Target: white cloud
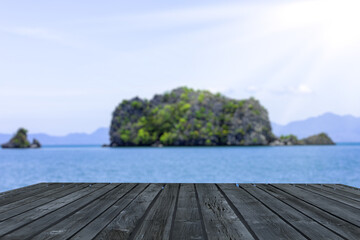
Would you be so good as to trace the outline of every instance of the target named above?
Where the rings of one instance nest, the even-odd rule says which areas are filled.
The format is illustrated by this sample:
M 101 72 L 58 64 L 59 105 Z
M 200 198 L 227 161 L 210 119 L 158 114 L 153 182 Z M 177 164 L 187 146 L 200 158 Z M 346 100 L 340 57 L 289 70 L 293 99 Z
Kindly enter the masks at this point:
M 342 49 L 353 45 L 359 43 L 360 37 L 360 31 L 358 27 L 358 22 L 360 22 L 360 16 L 358 13 L 360 6 L 360 2 L 356 0 L 345 0 L 341 1 L 337 0 L 317 0 L 315 1 L 297 1 L 279 5 L 273 8 L 272 11 L 268 13 L 270 30 L 275 31 L 297 29 L 305 29 L 312 28 L 317 31 L 314 41 L 323 45 L 322 47 L 333 52 L 333 53 Z
M 313 92 L 311 88 L 308 86 L 304 84 L 302 84 L 298 86 L 296 90 L 296 92 L 303 94 L 308 94 Z
M 201 6 L 189 8 L 183 8 L 168 10 L 154 11 L 142 13 L 116 15 L 110 16 L 94 17 L 80 20 L 79 23 L 102 24 L 115 24 L 122 27 L 128 27 L 132 29 L 136 28 L 140 28 L 142 29 L 151 27 L 153 29 L 165 27 L 172 27 L 197 24 L 197 23 L 212 22 L 222 20 L 229 20 L 238 19 L 246 14 L 248 17 L 250 12 L 259 12 L 259 6 L 263 11 L 263 7 L 268 4 L 243 4 L 228 4 Z
M 253 85 L 251 85 L 247 87 L 246 90 L 247 92 L 251 93 L 255 93 L 261 90 L 261 88 L 257 86 Z
M 307 85 L 305 84 L 301 84 L 297 86 L 285 86 L 273 87 L 267 91 L 265 90 L 267 92 L 274 93 L 272 94 L 279 95 L 291 95 L 295 94 L 302 95 L 309 94 L 313 93 L 313 90 Z

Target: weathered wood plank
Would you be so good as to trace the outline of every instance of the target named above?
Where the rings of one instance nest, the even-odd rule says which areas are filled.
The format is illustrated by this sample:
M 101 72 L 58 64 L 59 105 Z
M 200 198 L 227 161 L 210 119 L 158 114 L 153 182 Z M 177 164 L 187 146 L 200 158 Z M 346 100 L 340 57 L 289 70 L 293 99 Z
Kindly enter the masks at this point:
M 62 187 L 63 184 L 55 183 L 53 184 L 49 184 L 32 190 L 29 186 L 30 189 L 25 189 L 22 191 L 13 195 L 6 195 L 2 198 L 0 200 L 0 207 L 8 205 L 6 204 L 14 203 L 17 201 L 23 200 L 28 198 L 32 198 L 33 196 L 44 192 L 45 191 L 53 189 Z
M 306 239 L 302 234 L 295 229 L 253 197 L 244 190 L 233 185 L 218 184 L 227 197 L 233 204 L 246 221 L 249 226 L 255 233 L 258 238 L 263 239 Z
M 241 187 L 246 191 L 256 198 L 278 215 L 295 228 L 306 236 L 311 239 L 344 239 L 333 232 L 314 221 L 310 218 L 281 201 L 264 191 L 252 185 L 241 184 Z M 316 229 L 316 231 L 313 230 Z
M 148 187 L 138 196 L 123 210 L 93 239 L 129 239 L 129 236 L 132 235 L 136 227 L 136 225 L 140 223 L 146 211 L 151 204 L 162 191 L 162 184 L 152 184 Z
M 356 240 L 360 234 L 360 229 L 353 225 L 316 207 L 297 198 L 281 190 L 269 185 L 257 184 L 256 186 L 270 194 L 280 200 L 314 220 L 330 230 L 335 232 L 345 238 Z
M 181 184 L 180 187 L 178 199 L 175 213 L 175 217 L 171 231 L 171 239 L 206 239 L 203 235 L 201 221 L 196 197 L 194 184 Z
M 170 231 L 174 215 L 175 208 L 175 204 L 178 194 L 179 188 L 179 184 L 167 184 L 152 207 L 150 209 L 144 220 L 141 224 L 138 230 L 131 238 L 134 239 L 170 239 Z
M 332 199 L 310 192 L 298 187 L 289 185 L 279 184 L 272 185 L 300 199 L 313 205 L 346 221 L 353 224 L 358 227 L 360 227 L 360 210 L 342 203 Z
M 360 201 L 360 191 L 345 187 L 341 185 L 335 184 L 324 184 L 319 185 L 324 187 L 336 193 L 353 199 L 356 200 Z M 318 185 L 320 184 L 315 184 Z
M 28 202 L 24 198 L 24 202 L 20 201 L 14 202 L 17 203 L 22 203 L 21 205 L 17 206 L 18 204 L 14 205 L 13 208 L 12 208 L 7 211 L 0 213 L 0 221 L 3 221 L 7 219 L 22 213 L 30 210 L 34 208 L 42 205 L 46 203 L 54 200 L 60 197 L 62 197 L 79 190 L 88 186 L 88 184 L 79 184 L 81 185 L 75 184 L 70 184 L 63 187 L 54 189 L 51 190 L 46 192 L 47 193 L 42 196 L 43 197 L 36 200 Z M 9 206 L 11 204 L 9 204 L 5 206 Z
M 341 186 L 347 188 L 358 191 L 360 191 L 360 188 L 347 185 L 341 184 L 336 184 L 337 186 Z
M 113 205 L 86 226 L 73 236 L 72 235 L 71 239 L 78 239 L 76 240 L 82 239 L 86 240 L 95 238 L 100 232 L 120 214 L 120 212 L 124 210 L 130 203 L 136 199 L 138 195 L 142 193 L 147 187 L 150 184 L 138 184 L 135 188 L 128 193 L 121 199 L 120 199 Z M 162 187 L 158 187 L 159 192 Z
M 91 187 L 88 187 L 38 207 L 24 213 L 11 218 L 3 222 L 0 222 L 0 236 L 3 236 L 3 239 L 25 239 L 25 238 L 38 233 L 42 230 L 72 213 L 73 212 L 109 191 L 119 184 L 95 184 Z
M 53 239 L 68 239 L 92 221 L 111 206 L 118 201 L 127 193 L 137 185 L 132 183 L 130 184 L 123 184 L 102 195 L 100 198 L 96 199 L 86 206 L 75 212 L 70 216 L 56 224 L 48 228 L 32 238 L 33 239 L 44 239 L 48 240 Z
M 349 198 L 334 192 L 327 188 L 322 187 L 320 186 L 308 184 L 309 185 L 302 186 L 304 185 L 299 186 L 297 186 L 301 188 L 323 196 L 340 202 L 356 208 L 360 209 L 360 201 Z
M 241 220 L 237 216 L 222 194 L 219 191 L 215 184 L 196 184 L 196 188 L 198 193 L 200 207 L 203 215 L 204 221 L 204 225 L 207 233 L 208 239 L 212 240 L 215 239 L 219 239 L 219 235 L 224 239 L 255 239 Z
M 0 239 L 162 239 L 360 239 L 360 199 L 357 189 L 341 185 L 325 184 L 300 184 L 293 186 L 286 184 L 259 184 L 255 186 L 248 184 L 242 184 L 238 187 L 233 184 L 165 184 L 135 184 L 95 184 L 88 188 L 88 184 L 69 184 L 55 183 L 49 184 L 44 183 L 28 187 L 0 194 L 0 200 L 5 204 L 0 206 Z
M 22 187 L 20 188 L 10 190 L 3 192 L 0 193 L 0 199 L 2 199 L 8 196 L 15 196 L 17 194 L 22 193 L 28 191 L 32 191 L 39 188 L 47 187 L 49 184 L 50 183 L 46 183 L 42 182 L 44 183 L 39 183 Z

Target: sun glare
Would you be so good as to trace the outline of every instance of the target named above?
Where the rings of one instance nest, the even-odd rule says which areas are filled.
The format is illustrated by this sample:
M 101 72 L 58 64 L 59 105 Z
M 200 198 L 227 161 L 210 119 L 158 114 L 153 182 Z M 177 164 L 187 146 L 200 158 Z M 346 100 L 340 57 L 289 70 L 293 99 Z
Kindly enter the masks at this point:
M 325 48 L 329 50 L 337 51 L 347 47 L 352 47 L 360 42 L 360 29 L 358 25 L 360 22 L 360 16 L 359 12 L 360 8 L 360 1 L 353 0 L 337 1 L 339 0 L 321 1 L 309 1 L 292 3 L 276 7 L 271 13 L 272 19 L 272 23 L 275 27 L 274 31 L 284 30 L 299 29 L 303 28 L 310 29 L 315 32 L 315 40 Z

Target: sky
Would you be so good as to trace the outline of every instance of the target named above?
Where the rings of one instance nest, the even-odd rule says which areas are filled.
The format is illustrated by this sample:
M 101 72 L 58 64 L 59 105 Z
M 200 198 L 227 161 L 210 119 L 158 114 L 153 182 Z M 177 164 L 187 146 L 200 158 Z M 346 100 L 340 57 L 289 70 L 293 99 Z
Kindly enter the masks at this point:
M 66 0 L 56 1 L 24 1 L 2 0 L 0 4 L 0 133 L 11 133 L 24 126 L 32 133 L 43 132 L 55 135 L 63 135 L 73 132 L 91 132 L 100 127 L 109 126 L 113 110 L 122 100 L 137 96 L 150 99 L 153 95 L 182 86 L 219 92 L 231 98 L 242 99 L 254 96 L 268 109 L 270 120 L 282 124 L 328 112 L 360 116 L 360 29 L 358 25 L 360 21 L 360 0 L 268 1 L 192 1 L 188 0 L 180 1 L 72 1 Z

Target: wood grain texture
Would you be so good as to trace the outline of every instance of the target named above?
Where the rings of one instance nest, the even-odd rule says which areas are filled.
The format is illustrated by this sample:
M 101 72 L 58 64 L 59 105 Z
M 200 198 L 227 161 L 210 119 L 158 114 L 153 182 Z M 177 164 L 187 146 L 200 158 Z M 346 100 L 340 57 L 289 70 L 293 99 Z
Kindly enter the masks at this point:
M 39 240 L 44 239 L 50 240 L 51 239 L 57 239 L 58 235 L 64 238 L 69 238 L 72 236 L 91 222 L 110 207 L 116 202 L 122 199 L 122 197 L 126 194 L 136 186 L 136 184 L 123 184 L 102 195 L 101 197 L 96 199 L 86 206 L 75 212 L 73 214 L 62 221 L 48 228 L 33 238 L 34 240 L 39 239 Z
M 350 189 L 357 191 L 360 191 L 360 188 L 355 187 L 347 185 L 341 184 L 335 184 L 335 185 L 344 187 Z
M 243 216 L 247 223 L 250 227 L 255 233 L 258 238 L 263 239 L 306 239 L 304 236 L 282 219 L 257 200 L 244 190 L 233 185 L 229 185 L 219 184 L 220 187 L 229 199 L 234 205 L 239 213 Z
M 180 184 L 167 184 L 163 190 L 154 204 L 151 208 L 138 229 L 131 239 L 170 239 L 170 232 L 175 210 L 175 203 L 178 195 Z
M 219 191 L 215 184 L 196 184 L 196 188 L 198 193 L 200 205 L 204 220 L 204 225 L 207 233 L 208 239 L 218 239 L 219 235 L 227 239 L 254 239 L 254 238 L 243 223 L 237 216 L 223 195 Z
M 301 200 L 285 192 L 270 185 L 258 184 L 257 187 L 265 191 L 295 209 L 301 212 L 318 223 L 332 231 L 348 239 L 357 239 L 360 234 L 360 229 L 353 225 L 341 219 L 322 210 L 315 206 Z
M 190 183 L 182 184 L 118 183 L 100 183 L 96 184 L 86 183 L 43 183 L 0 193 L 0 239 L 87 239 L 205 239 L 316 239 L 360 239 L 360 202 L 358 189 L 338 184 L 197 184 Z
M 303 189 L 299 187 L 281 184 L 275 184 L 274 186 L 306 202 L 316 206 L 321 209 L 355 225 L 355 226 L 360 227 L 360 210 L 358 209 L 329 198 L 320 195 Z
M 128 193 L 122 198 L 120 199 L 113 205 L 95 219 L 91 223 L 86 226 L 73 236 L 72 235 L 71 239 L 93 239 L 105 228 L 132 202 L 146 189 L 149 184 L 138 184 L 135 188 Z M 160 186 L 158 189 L 160 190 Z
M 353 207 L 356 208 L 360 209 L 360 201 L 358 200 L 353 199 L 343 195 L 339 195 L 338 192 L 334 192 L 334 191 L 329 189 L 325 187 L 321 187 L 320 185 L 316 185 L 308 184 L 309 185 L 301 186 L 297 186 L 301 188 L 328 198 L 335 200 Z
M 24 193 L 38 189 L 42 188 L 43 189 L 47 188 L 48 186 L 56 184 L 56 185 L 60 185 L 62 183 L 39 183 L 37 184 L 31 185 L 15 189 L 6 191 L 0 193 L 0 200 L 10 197 L 14 197 L 16 195 Z M 70 184 L 69 182 L 68 184 Z
M 352 189 L 339 185 L 332 184 L 334 185 L 326 184 L 314 184 L 315 186 L 319 186 L 330 191 L 330 192 L 344 196 L 355 200 L 360 201 L 360 191 Z
M 3 222 L 0 222 L 0 236 L 7 233 L 7 235 L 2 237 L 2 239 L 25 239 L 25 238 L 36 234 L 50 225 L 62 219 L 66 216 L 72 213 L 79 208 L 87 204 L 97 197 L 99 197 L 118 185 L 116 184 L 113 185 L 109 184 L 96 184 L 92 187 L 88 187 L 58 199 L 11 218 Z
M 0 205 L 1 207 L 5 206 L 10 203 L 14 203 L 28 198 L 33 198 L 31 197 L 35 196 L 40 193 L 40 194 L 44 192 L 45 191 L 53 189 L 59 187 L 60 187 L 64 184 L 58 184 L 54 183 L 54 184 L 43 185 L 43 186 L 36 188 L 33 190 L 31 190 L 25 189 L 13 195 L 9 193 L 10 194 L 5 195 L 1 198 L 0 199 Z M 1 209 L 0 211 L 1 213 Z
M 152 184 L 146 188 L 144 192 L 143 192 L 132 201 L 125 209 L 121 211 L 119 215 L 108 224 L 94 239 L 128 239 L 131 234 L 132 236 L 137 224 L 141 223 L 142 219 L 148 208 L 155 199 L 158 194 L 162 192 L 162 184 Z
M 313 220 L 302 213 L 298 211 L 264 191 L 255 186 L 251 185 L 244 185 L 246 184 L 240 186 L 250 194 L 256 198 L 269 208 L 275 213 L 299 231 L 303 233 L 307 237 L 311 239 L 344 239 L 337 235 L 317 222 L 313 221 Z M 317 229 L 317 231 L 313 231 L 313 229 Z
M 59 188 L 53 189 L 49 191 L 46 191 L 46 195 L 43 196 L 43 197 L 33 201 L 28 202 L 27 199 L 23 199 L 26 200 L 24 202 L 20 201 L 14 202 L 17 203 L 22 202 L 22 205 L 13 208 L 5 212 L 0 213 L 0 222 L 12 217 L 20 214 L 47 203 L 77 191 L 88 186 L 87 184 L 72 184 Z
M 180 187 L 179 193 L 173 225 L 171 231 L 171 239 L 206 239 L 202 230 L 201 220 L 197 202 L 194 184 L 181 184 Z
M 18 207 L 32 202 L 42 198 L 53 194 L 61 191 L 65 189 L 65 190 L 70 188 L 76 186 L 76 184 L 70 184 L 66 185 L 61 185 L 55 186 L 57 185 L 50 186 L 43 190 L 39 193 L 36 193 L 28 197 L 23 198 L 16 201 L 12 201 L 11 203 L 5 204 L 1 206 L 0 207 L 0 213 L 2 213 Z
M 49 185 L 49 183 L 41 182 L 43 183 L 39 183 L 22 187 L 15 189 L 5 191 L 0 193 L 0 199 L 6 196 L 13 196 L 22 192 L 31 191 L 36 189 L 39 188 L 45 187 Z

